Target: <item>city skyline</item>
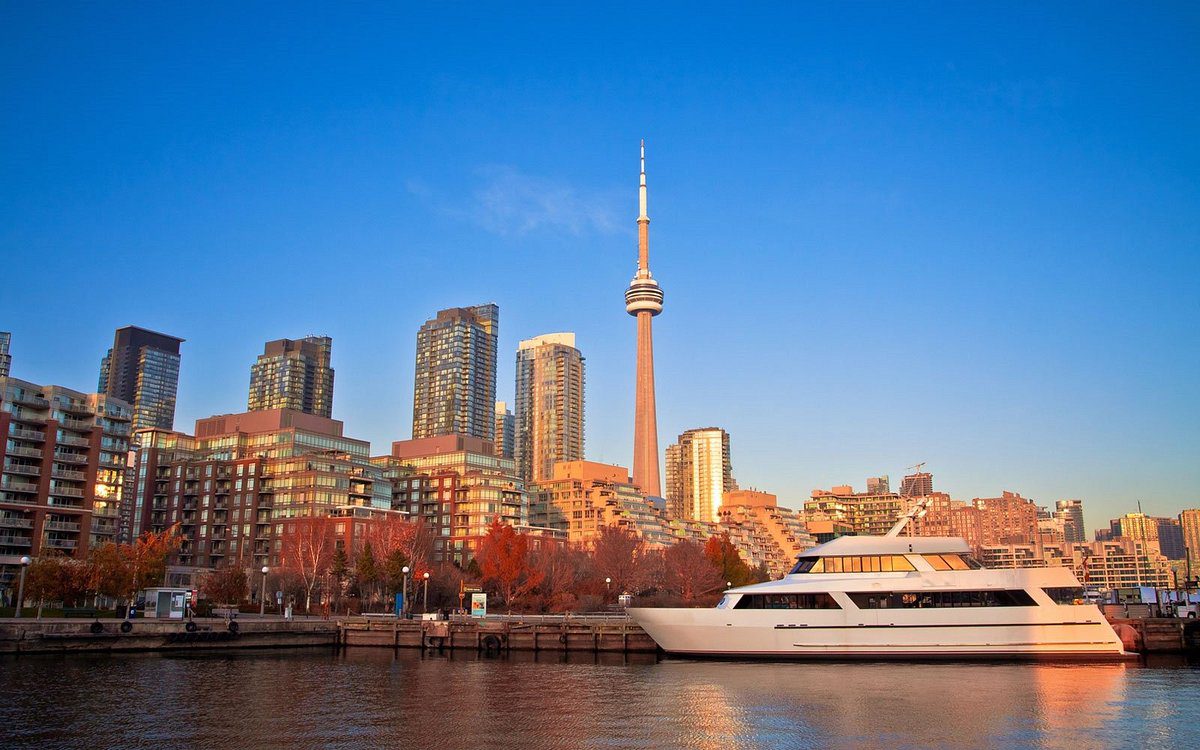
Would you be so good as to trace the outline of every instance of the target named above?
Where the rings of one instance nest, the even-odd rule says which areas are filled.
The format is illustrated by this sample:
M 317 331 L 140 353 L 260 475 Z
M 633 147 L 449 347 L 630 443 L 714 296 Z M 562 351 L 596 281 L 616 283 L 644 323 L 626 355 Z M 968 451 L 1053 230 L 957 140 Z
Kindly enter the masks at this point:
M 489 77 L 439 76 L 418 43 L 397 53 L 369 28 L 360 28 L 364 52 L 344 62 L 346 75 L 393 54 L 414 65 L 402 76 L 390 68 L 314 105 L 305 87 L 277 91 L 261 106 L 229 107 L 287 72 L 238 50 L 233 61 L 258 73 L 218 94 L 197 67 L 165 66 L 185 79 L 177 90 L 128 59 L 105 60 L 105 12 L 82 10 L 55 43 L 37 30 L 37 10 L 7 10 L 15 40 L 2 55 L 41 90 L 77 93 L 36 97 L 14 82 L 6 124 L 5 256 L 43 259 L 60 284 L 92 284 L 100 261 L 130 268 L 144 256 L 170 259 L 144 294 L 115 293 L 93 314 L 32 305 L 15 293 L 0 298 L 0 330 L 12 331 L 13 376 L 89 392 L 113 328 L 132 324 L 185 337 L 176 424 L 239 410 L 245 402 L 245 369 L 268 339 L 319 329 L 337 341 L 338 398 L 333 415 L 379 452 L 410 433 L 413 333 L 433 310 L 494 299 L 505 312 L 501 363 L 522 339 L 546 330 L 574 330 L 589 356 L 588 459 L 626 466 L 632 453 L 629 320 L 613 303 L 613 290 L 628 283 L 635 232 L 629 185 L 631 145 L 644 135 L 655 147 L 655 269 L 670 280 L 671 310 L 657 325 L 658 430 L 669 436 L 701 423 L 729 429 L 739 478 L 799 508 L 811 490 L 888 474 L 923 460 L 955 498 L 991 497 L 1010 489 L 1048 506 L 1063 498 L 1082 498 L 1090 524 L 1128 512 L 1139 498 L 1150 515 L 1170 515 L 1196 503 L 1198 312 L 1186 280 L 1195 277 L 1195 148 L 1187 134 L 1194 114 L 1195 53 L 1157 12 L 1104 19 L 1059 50 L 1032 9 L 988 15 L 994 27 L 1023 41 L 1028 57 L 1010 61 L 957 10 L 922 32 L 923 19 L 882 18 L 862 32 L 880 51 L 845 46 L 837 10 L 796 43 L 771 34 L 727 74 L 745 89 L 702 107 L 697 83 L 671 78 L 685 64 L 710 83 L 716 70 L 681 47 L 684 31 L 712 39 L 702 28 L 681 29 L 636 64 L 588 50 L 558 73 L 516 58 Z M 293 282 L 296 301 L 282 314 L 249 268 L 277 257 L 329 269 Z M 463 116 L 467 99 L 495 83 L 493 108 L 519 115 L 484 139 L 468 137 L 488 121 Z M 1154 39 L 1154 55 L 1094 53 L 1119 32 Z M 496 52 L 498 43 L 470 34 L 452 47 L 455 55 Z M 132 107 L 114 121 L 132 90 L 156 96 L 162 110 Z M 888 54 L 908 32 L 927 48 L 898 62 Z M 192 291 L 220 281 L 230 301 L 221 308 Z M 67 66 L 104 71 L 93 94 Z M 512 400 L 512 372 L 500 367 L 496 398 Z M 750 19 L 723 31 L 735 42 L 749 37 Z M 117 36 L 154 37 L 136 19 Z M 663 31 L 670 14 L 656 10 L 645 28 Z M 774 65 L 799 46 L 804 64 Z M 1072 61 L 1082 46 L 1092 50 L 1091 68 Z M 324 54 L 304 53 L 300 67 L 322 63 Z M 198 103 L 173 91 L 204 91 Z M 586 98 L 571 99 L 581 75 Z M 306 33 L 285 21 L 284 36 Z

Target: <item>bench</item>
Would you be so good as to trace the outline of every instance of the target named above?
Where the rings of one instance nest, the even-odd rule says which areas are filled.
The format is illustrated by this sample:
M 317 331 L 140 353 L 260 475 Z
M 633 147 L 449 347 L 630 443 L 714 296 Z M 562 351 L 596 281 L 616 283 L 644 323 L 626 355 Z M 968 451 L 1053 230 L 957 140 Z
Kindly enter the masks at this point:
M 96 618 L 98 613 L 95 608 L 85 607 L 64 607 L 63 612 L 63 616 L 67 618 L 79 617 L 82 618 Z

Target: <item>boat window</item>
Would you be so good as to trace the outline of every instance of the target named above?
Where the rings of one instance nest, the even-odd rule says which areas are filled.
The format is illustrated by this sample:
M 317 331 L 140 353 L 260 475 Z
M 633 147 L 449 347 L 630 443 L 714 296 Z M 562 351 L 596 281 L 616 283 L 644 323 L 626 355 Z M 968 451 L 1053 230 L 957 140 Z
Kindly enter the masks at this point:
M 935 571 L 946 571 L 951 569 L 949 564 L 939 555 L 931 554 L 926 554 L 921 556 L 932 566 Z
M 820 565 L 818 564 L 822 561 L 818 558 L 800 558 L 795 566 L 790 572 L 792 574 L 799 574 L 813 572 L 813 568 Z
M 985 590 L 981 591 L 895 592 L 859 592 L 847 594 L 859 609 L 905 608 L 987 607 L 1000 606 L 1037 606 L 1031 596 L 1025 590 Z
M 816 558 L 800 558 L 791 572 L 792 574 L 813 573 L 857 573 L 880 572 L 902 572 L 916 570 L 911 562 L 903 555 L 884 555 L 882 556 L 851 556 Z M 965 569 L 966 563 L 961 561 L 955 561 L 956 569 Z
M 841 609 L 836 601 L 827 593 L 814 593 L 810 594 L 753 594 L 743 595 L 734 606 L 735 609 Z
M 1078 605 L 1087 604 L 1083 587 L 1049 587 L 1042 590 L 1056 603 L 1062 605 Z
M 936 571 L 977 569 L 983 566 L 971 559 L 964 559 L 964 556 L 957 554 L 926 554 L 922 556 Z

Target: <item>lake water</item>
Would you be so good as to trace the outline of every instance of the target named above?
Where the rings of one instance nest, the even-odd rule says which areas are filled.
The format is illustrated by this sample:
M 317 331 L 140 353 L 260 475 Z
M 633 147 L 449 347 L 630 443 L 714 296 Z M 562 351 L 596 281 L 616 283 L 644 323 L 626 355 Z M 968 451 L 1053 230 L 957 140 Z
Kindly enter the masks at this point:
M 343 748 L 695 748 L 699 749 L 756 748 L 899 747 L 1200 748 L 1200 669 L 1164 661 L 1161 666 L 1117 665 L 787 663 L 719 662 L 645 658 L 534 655 L 491 658 L 459 654 L 450 657 L 362 648 L 335 653 L 327 649 L 196 654 L 0 658 L 0 748 L 256 748 L 272 746 Z

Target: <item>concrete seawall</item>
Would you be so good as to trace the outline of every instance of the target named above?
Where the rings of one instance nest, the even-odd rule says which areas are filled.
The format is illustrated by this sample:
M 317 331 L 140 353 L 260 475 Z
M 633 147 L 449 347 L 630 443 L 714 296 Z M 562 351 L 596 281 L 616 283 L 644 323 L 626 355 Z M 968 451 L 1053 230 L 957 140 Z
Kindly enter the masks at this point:
M 129 632 L 122 632 L 120 620 L 40 620 L 22 618 L 0 621 L 0 654 L 91 652 L 124 652 L 199 649 L 272 648 L 311 646 L 334 646 L 338 639 L 337 623 L 321 620 L 302 620 L 294 621 L 237 619 L 237 632 L 231 632 L 224 619 L 195 619 L 195 632 L 188 632 L 185 621 L 132 620 Z M 94 632 L 95 623 L 99 623 L 99 632 Z

